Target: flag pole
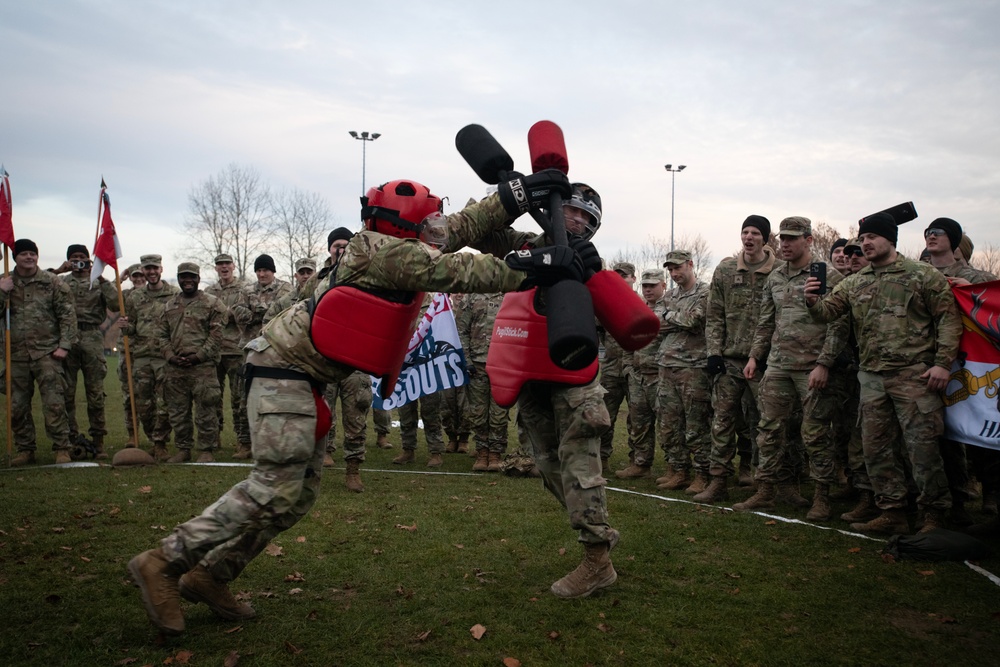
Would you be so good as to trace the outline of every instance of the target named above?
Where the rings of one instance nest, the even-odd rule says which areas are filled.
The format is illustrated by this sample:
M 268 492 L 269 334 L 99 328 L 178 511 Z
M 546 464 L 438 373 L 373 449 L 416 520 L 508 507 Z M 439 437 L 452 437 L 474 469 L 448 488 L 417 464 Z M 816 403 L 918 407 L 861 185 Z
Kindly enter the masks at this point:
M 96 225 L 94 246 L 95 249 L 99 238 L 102 225 L 102 217 L 103 195 L 104 192 L 107 188 L 105 181 L 102 174 L 101 189 L 101 196 L 99 196 L 99 200 Z
M 9 467 L 12 454 L 12 392 L 11 369 L 10 310 L 9 298 L 5 312 L 4 344 L 5 358 L 5 374 L 6 424 L 6 461 Z M 9 264 L 9 247 L 4 243 L 4 278 L 9 277 L 10 273 Z
M 138 433 L 139 427 L 135 398 L 129 338 L 128 334 L 123 332 L 123 348 L 126 367 L 127 382 L 130 400 L 129 400 L 132 422 L 132 431 L 129 435 L 130 439 L 126 446 L 130 444 L 134 447 L 138 447 L 139 441 Z M 124 297 L 120 281 L 120 275 L 117 266 L 114 267 L 115 277 L 115 283 L 118 295 L 119 307 L 119 312 L 123 314 L 125 313 Z

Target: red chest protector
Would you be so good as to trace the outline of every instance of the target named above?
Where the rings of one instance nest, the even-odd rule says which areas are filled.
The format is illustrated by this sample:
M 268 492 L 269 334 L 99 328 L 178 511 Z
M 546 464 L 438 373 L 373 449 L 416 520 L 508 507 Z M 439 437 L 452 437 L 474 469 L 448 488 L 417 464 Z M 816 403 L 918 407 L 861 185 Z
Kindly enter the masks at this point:
M 496 318 L 487 358 L 486 366 L 491 385 L 491 395 L 498 405 L 505 408 L 514 405 L 524 384 L 530 381 L 540 381 L 577 386 L 590 383 L 597 375 L 599 365 L 596 359 L 582 370 L 572 371 L 562 369 L 552 362 L 549 353 L 547 319 L 536 310 L 534 301 L 537 289 L 524 291 L 508 293 L 504 298 Z
M 311 309 L 310 338 L 317 351 L 326 358 L 382 378 L 381 393 L 383 398 L 388 398 L 394 390 L 420 310 L 424 293 L 402 293 L 409 299 L 401 304 L 354 287 L 344 285 L 332 288 L 323 293 Z

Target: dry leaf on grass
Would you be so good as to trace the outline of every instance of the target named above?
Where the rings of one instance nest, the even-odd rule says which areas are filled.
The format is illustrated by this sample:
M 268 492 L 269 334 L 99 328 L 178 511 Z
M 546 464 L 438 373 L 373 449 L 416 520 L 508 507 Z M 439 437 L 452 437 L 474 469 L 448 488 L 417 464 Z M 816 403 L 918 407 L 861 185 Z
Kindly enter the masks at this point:
M 597 625 L 597 629 L 605 633 L 609 632 L 611 630 L 611 626 L 605 623 L 601 623 Z
M 936 572 L 932 570 L 918 570 L 917 573 L 923 576 L 933 576 Z
M 288 594 L 291 595 L 295 595 L 299 594 L 303 592 L 303 588 L 294 588 L 290 590 Z
M 484 636 L 486 632 L 486 628 L 480 624 L 476 624 L 470 628 L 470 632 L 473 638 L 478 641 Z
M 305 580 L 303 575 L 299 571 L 294 571 L 294 572 L 285 576 L 284 581 L 287 582 L 304 582 Z
M 129 657 L 130 658 L 125 658 L 115 663 L 114 663 L 116 667 L 128 665 L 138 661 L 136 660 L 138 659 Z
M 861 551 L 861 547 L 855 547 L 848 549 L 848 553 L 860 553 Z
M 553 641 L 558 639 L 560 637 L 560 633 L 557 631 L 550 631 L 548 634 L 548 638 Z
M 416 635 L 415 639 L 420 642 L 423 642 L 427 640 L 431 633 L 431 629 L 423 632 Z
M 275 557 L 282 556 L 283 554 L 283 548 L 277 545 L 273 544 L 268 544 L 265 548 L 265 554 Z
M 407 526 L 400 524 L 396 524 L 395 528 L 411 532 L 415 532 L 418 528 L 415 522 L 412 526 Z
M 235 667 L 238 663 L 240 656 L 238 652 L 234 650 L 229 653 L 224 660 L 223 667 Z
M 138 492 L 141 493 L 146 494 L 151 493 L 153 487 L 149 485 L 145 485 L 138 488 Z
M 560 548 L 558 552 L 560 556 L 562 556 L 566 554 L 566 549 L 564 548 Z
M 284 643 L 285 648 L 292 654 L 300 654 L 303 650 L 295 646 L 290 642 L 286 640 Z
M 296 542 L 299 543 L 305 543 L 306 541 L 306 537 L 304 536 L 299 536 L 296 538 Z
M 518 659 L 511 657 L 505 657 L 503 660 L 504 667 L 521 667 L 522 663 Z
M 464 549 L 464 545 L 460 544 L 453 544 L 453 546 L 457 549 Z
M 243 630 L 243 626 L 241 625 L 229 629 L 224 631 L 224 634 L 230 634 L 240 632 Z
M 690 543 L 695 543 L 696 541 L 697 540 L 693 537 L 689 537 L 685 539 L 687 540 L 686 541 Z
M 53 533 L 60 534 L 64 533 L 66 529 L 63 527 L 54 527 L 51 529 Z
M 765 522 L 765 525 L 771 526 L 772 525 L 776 525 L 777 522 L 774 520 L 769 520 Z

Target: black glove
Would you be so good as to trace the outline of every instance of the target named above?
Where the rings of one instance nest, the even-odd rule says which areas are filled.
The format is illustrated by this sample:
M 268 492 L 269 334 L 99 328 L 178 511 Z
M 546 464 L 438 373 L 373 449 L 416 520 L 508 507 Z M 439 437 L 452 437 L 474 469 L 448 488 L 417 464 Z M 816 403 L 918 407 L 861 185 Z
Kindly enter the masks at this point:
M 708 357 L 707 362 L 707 370 L 710 375 L 718 375 L 726 372 L 726 366 L 722 356 L 714 355 Z
M 565 246 L 548 246 L 534 249 L 513 251 L 507 254 L 504 261 L 512 269 L 525 272 L 527 276 L 520 286 L 521 290 L 542 286 L 549 286 L 564 280 L 574 280 L 583 282 L 584 268 L 579 256 L 572 248 Z
M 555 169 L 547 169 L 527 176 L 520 176 L 498 184 L 498 192 L 501 203 L 509 215 L 516 217 L 533 209 L 543 208 L 548 205 L 550 192 L 558 192 L 568 199 L 572 193 L 572 189 L 566 175 Z
M 575 250 L 580 257 L 586 272 L 585 277 L 587 280 L 594 274 L 603 269 L 603 263 L 594 245 L 588 240 L 572 235 L 569 239 L 569 246 Z

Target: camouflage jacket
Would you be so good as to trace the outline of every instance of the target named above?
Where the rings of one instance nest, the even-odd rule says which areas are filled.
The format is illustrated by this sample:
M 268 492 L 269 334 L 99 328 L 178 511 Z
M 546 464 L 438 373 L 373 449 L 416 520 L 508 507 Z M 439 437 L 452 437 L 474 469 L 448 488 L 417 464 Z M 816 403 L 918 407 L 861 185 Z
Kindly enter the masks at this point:
M 647 345 L 633 353 L 632 368 L 632 373 L 649 374 L 658 374 L 659 370 L 658 357 L 658 352 L 667 332 L 666 324 L 663 319 L 667 309 L 666 295 L 650 306 L 654 313 L 660 321 L 660 330 L 655 339 Z
M 656 358 L 659 366 L 675 368 L 706 367 L 705 320 L 709 288 L 705 282 L 698 280 L 691 289 L 683 293 L 678 285 L 670 290 L 664 298 L 666 308 L 660 329 L 666 332 L 658 349 Z
M 159 338 L 160 324 L 162 319 L 164 304 L 168 298 L 180 292 L 179 288 L 163 281 L 159 290 L 150 290 L 148 284 L 139 289 L 130 290 L 125 303 L 128 325 L 124 331 L 130 337 L 130 351 L 133 358 L 150 357 L 160 359 L 162 355 Z
M 446 254 L 416 239 L 401 239 L 365 230 L 353 236 L 340 260 L 335 280 L 336 285 L 348 284 L 363 289 L 376 290 L 383 289 L 409 291 L 478 292 L 514 291 L 523 283 L 526 274 L 511 269 L 501 260 L 491 256 L 455 252 L 473 239 L 483 237 L 496 229 L 505 228 L 511 221 L 495 194 L 448 217 L 449 238 Z M 263 349 L 270 346 L 287 362 L 321 381 L 337 381 L 355 370 L 321 356 L 311 342 L 308 301 L 301 301 L 280 314 L 265 327 L 262 336 L 249 344 L 248 349 Z M 315 293 L 317 297 L 329 288 L 329 281 L 318 281 Z
M 624 350 L 614 337 L 599 326 L 599 335 L 604 347 L 604 355 L 600 362 L 600 372 L 602 378 L 626 378 L 631 371 L 633 354 Z
M 9 274 L 13 280 L 13 289 L 8 293 L 0 291 L 3 296 L 3 308 L 9 308 L 10 320 L 11 361 L 37 360 L 50 354 L 58 348 L 70 350 L 78 339 L 75 308 L 69 287 L 54 274 L 38 269 L 33 276 L 23 277 L 14 270 Z
M 248 341 L 260 335 L 265 314 L 273 301 L 293 292 L 293 286 L 286 281 L 276 278 L 269 284 L 263 287 L 258 281 L 244 288 L 241 300 L 230 308 L 233 315 L 243 328 L 243 337 L 240 348 Z
M 231 309 L 243 300 L 246 287 L 245 283 L 235 277 L 232 282 L 226 285 L 218 282 L 204 289 L 204 292 L 217 298 L 225 305 L 230 314 L 224 332 L 220 352 L 221 356 L 241 356 L 243 352 L 241 346 L 243 339 L 243 330 Z
M 296 285 L 291 292 L 288 292 L 277 298 L 270 304 L 264 316 L 262 324 L 265 326 L 279 314 L 296 303 L 306 298 L 307 292 Z
M 503 297 L 503 293 L 493 293 L 489 294 L 468 294 L 463 297 L 462 308 L 457 314 L 456 319 L 459 335 L 465 349 L 465 358 L 471 362 L 485 364 L 496 317 Z
M 775 259 L 772 249 L 764 246 L 765 258 L 764 264 L 752 272 L 745 262 L 742 250 L 736 256 L 723 259 L 715 270 L 710 286 L 705 327 L 707 356 L 720 356 L 742 360 L 748 359 L 753 338 L 759 318 L 760 299 L 764 282 L 774 267 Z
M 829 322 L 850 312 L 859 348 L 859 366 L 863 371 L 878 372 L 897 369 L 921 363 L 949 369 L 956 356 L 962 325 L 960 314 L 946 278 L 932 266 L 900 256 L 891 265 L 877 268 L 869 266 L 841 281 L 828 295 L 809 308 L 810 314 L 819 321 Z
M 61 279 L 69 287 L 74 303 L 77 320 L 77 324 L 80 329 L 97 329 L 108 318 L 107 311 L 118 313 L 120 309 L 117 290 L 114 284 L 101 276 L 92 290 L 89 275 L 78 277 L 71 272 Z
M 804 300 L 804 285 L 810 274 L 808 263 L 799 270 L 792 270 L 786 261 L 777 262 L 764 284 L 758 324 L 749 356 L 759 361 L 766 360 L 768 366 L 784 370 L 812 370 L 817 364 L 832 368 L 837 357 L 845 348 L 849 334 L 849 317 L 843 316 L 828 324 L 816 322 L 810 314 Z M 828 290 L 845 280 L 840 273 L 834 270 L 828 272 Z
M 199 290 L 193 297 L 187 297 L 182 293 L 175 294 L 165 302 L 159 324 L 159 334 L 162 356 L 169 360 L 173 355 L 195 356 L 197 363 L 218 363 L 220 359 L 220 351 L 226 323 L 229 318 L 229 311 L 220 299 Z
M 977 284 L 997 280 L 997 277 L 990 272 L 977 269 L 970 265 L 957 261 L 946 267 L 935 267 L 946 277 L 955 277 L 967 280 L 972 284 Z

